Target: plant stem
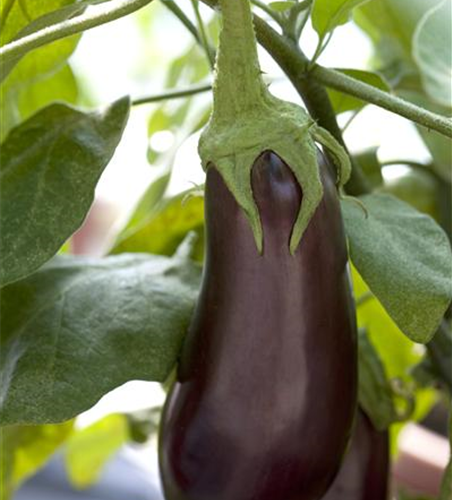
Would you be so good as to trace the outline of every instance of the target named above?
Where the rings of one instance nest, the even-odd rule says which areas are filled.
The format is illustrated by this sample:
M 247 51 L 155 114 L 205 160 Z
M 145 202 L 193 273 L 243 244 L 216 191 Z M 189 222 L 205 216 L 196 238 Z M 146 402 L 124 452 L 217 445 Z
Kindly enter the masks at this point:
M 214 89 L 214 96 L 213 119 L 217 116 L 222 120 L 232 123 L 237 117 L 249 115 L 262 100 L 262 94 L 266 92 L 266 88 L 260 72 L 256 42 L 249 0 L 220 0 L 223 26 L 221 31 L 216 70 L 216 79 Z
M 301 32 L 309 15 L 310 7 L 312 3 L 312 0 L 303 0 L 295 5 L 290 9 L 288 21 L 288 27 L 284 30 L 284 34 L 297 43 L 301 35 Z M 302 23 L 298 26 L 300 14 L 304 11 L 306 11 Z
M 82 32 L 125 16 L 134 12 L 149 4 L 153 0 L 113 0 L 110 2 L 92 6 L 89 11 L 75 17 L 53 25 L 40 29 L 35 32 L 13 41 L 0 48 L 0 65 L 20 58 L 30 51 L 57 40 Z
M 429 111 L 413 104 L 401 98 L 390 94 L 365 83 L 357 80 L 343 73 L 330 69 L 315 65 L 311 72 L 313 78 L 322 84 L 344 93 L 348 94 L 402 116 L 425 127 L 436 131 L 452 139 L 452 119 Z
M 207 36 L 203 20 L 200 14 L 199 7 L 199 0 L 191 0 L 192 4 L 195 14 L 198 26 L 202 46 L 205 52 L 210 65 L 211 69 L 213 69 L 215 60 L 215 56 L 214 52 L 211 48 Z
M 309 19 L 312 8 L 312 0 L 309 0 L 308 3 L 303 19 L 299 25 L 297 29 L 296 36 L 297 34 L 297 41 L 299 40 L 305 27 L 308 20 Z
M 135 99 L 131 102 L 133 106 L 148 104 L 165 100 L 182 98 L 194 95 L 201 93 L 206 92 L 212 89 L 212 84 L 198 84 L 200 85 L 195 85 L 181 89 L 171 90 L 154 95 Z
M 259 17 L 254 14 L 254 22 L 257 39 L 287 74 L 287 69 L 291 68 L 292 78 L 288 75 L 293 84 L 298 78 L 306 78 L 314 80 L 319 84 L 327 86 L 393 112 L 409 119 L 418 124 L 452 138 L 452 120 L 446 117 L 426 110 L 400 98 L 392 95 L 363 82 L 358 81 L 349 76 L 334 70 L 315 65 L 310 72 L 306 75 L 309 64 L 308 60 L 295 44 L 281 36 Z M 207 5 L 214 7 L 218 5 L 217 0 L 203 0 Z
M 343 126 L 342 126 L 341 130 L 342 136 L 345 132 L 350 126 L 361 112 L 363 109 L 364 108 L 360 108 L 355 110 L 354 110 L 351 115 Z
M 172 0 L 161 0 L 161 2 L 166 8 L 172 12 L 194 37 L 197 43 L 202 44 L 201 37 L 196 27 L 186 15 L 182 9 Z
M 260 0 L 251 0 L 251 3 L 258 7 L 259 8 L 263 11 L 270 17 L 279 24 L 281 24 L 282 20 L 282 19 L 278 12 L 277 12 L 262 1 Z

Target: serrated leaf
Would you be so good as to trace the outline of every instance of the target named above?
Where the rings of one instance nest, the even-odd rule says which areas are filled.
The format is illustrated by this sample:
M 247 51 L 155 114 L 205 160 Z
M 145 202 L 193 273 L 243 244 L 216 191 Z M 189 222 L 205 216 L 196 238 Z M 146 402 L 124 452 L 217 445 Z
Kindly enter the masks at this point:
M 417 26 L 413 39 L 413 56 L 420 70 L 425 90 L 432 101 L 444 106 L 450 106 L 452 102 L 452 34 L 451 30 L 452 20 L 452 1 L 444 0 L 425 14 Z
M 12 494 L 20 485 L 24 481 L 42 467 L 55 452 L 68 438 L 72 432 L 73 426 L 73 420 L 62 424 L 30 426 L 8 426 L 0 429 L 0 500 L 9 500 Z
M 373 424 L 377 429 L 382 431 L 387 429 L 394 422 L 398 420 L 398 416 L 396 410 L 393 399 L 393 393 L 383 364 L 377 352 L 367 335 L 365 329 L 361 329 L 358 336 L 359 356 L 359 403 L 366 413 L 371 419 Z
M 367 217 L 362 208 L 355 203 L 344 201 L 342 207 L 349 243 L 351 260 L 373 293 L 377 297 L 405 335 L 416 342 L 426 343 L 431 339 L 439 325 L 452 297 L 452 258 L 450 244 L 444 231 L 429 217 L 420 213 L 406 204 L 389 195 L 381 194 L 372 194 L 361 197 L 368 213 Z
M 86 488 L 96 483 L 99 479 L 105 465 L 122 446 L 126 444 L 129 438 L 128 424 L 127 417 L 121 414 L 113 414 L 105 417 L 86 428 L 74 432 L 65 447 L 65 464 L 69 479 L 73 486 L 80 489 Z
M 101 174 L 111 158 L 122 135 L 128 116 L 130 104 L 128 99 L 121 99 L 100 112 L 84 113 L 62 104 L 54 104 L 44 109 L 10 132 L 0 149 L 0 224 L 2 236 L 0 240 L 0 284 L 4 285 L 24 277 L 33 272 L 53 256 L 68 238 L 82 223 L 93 201 L 95 187 Z
M 60 422 L 73 417 L 93 406 L 103 395 L 129 380 L 164 381 L 175 364 L 198 291 L 200 276 L 200 267 L 190 261 L 176 258 L 133 254 L 96 259 L 64 256 L 57 257 L 32 276 L 3 288 L 0 313 L 2 318 L 0 365 L 0 425 L 23 423 L 31 424 Z
M 366 102 L 354 97 L 329 88 L 328 93 L 336 114 L 339 114 L 348 111 L 358 110 L 366 105 Z M 370 85 L 380 90 L 389 91 L 390 89 L 389 85 L 381 75 L 375 72 L 353 69 L 335 69 L 339 72 Z
M 369 0 L 315 0 L 314 3 L 311 17 L 314 28 L 321 38 L 322 38 L 328 33 L 332 31 L 337 27 L 348 22 L 350 20 L 353 9 L 359 5 L 364 3 Z

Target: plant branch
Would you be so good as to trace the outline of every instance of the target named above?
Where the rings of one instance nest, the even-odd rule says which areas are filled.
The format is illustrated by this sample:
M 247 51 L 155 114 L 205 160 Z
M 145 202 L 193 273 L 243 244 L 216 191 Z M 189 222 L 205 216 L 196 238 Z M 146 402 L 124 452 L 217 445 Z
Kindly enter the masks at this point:
M 199 33 L 196 27 L 180 7 L 176 3 L 174 0 L 161 0 L 161 2 L 166 8 L 172 12 L 194 37 L 197 43 L 201 45 L 202 41 Z
M 281 24 L 282 20 L 282 18 L 278 12 L 277 12 L 264 2 L 260 0 L 251 0 L 251 3 L 262 10 L 263 11 L 270 17 L 279 24 Z
M 448 137 L 452 137 L 452 120 L 446 117 L 426 110 L 400 98 L 392 95 L 342 73 L 316 65 L 312 69 L 307 75 L 309 61 L 299 49 L 297 45 L 281 36 L 258 16 L 254 15 L 254 22 L 256 30 L 257 39 L 281 67 L 295 85 L 295 80 L 302 79 L 315 80 L 317 84 L 333 88 L 341 92 L 351 95 L 371 104 L 378 106 L 405 117 L 421 125 L 438 132 Z M 218 4 L 217 0 L 202 0 L 208 5 L 215 8 Z M 292 76 L 288 73 L 290 68 Z
M 315 65 L 312 70 L 312 77 L 321 84 L 339 91 L 348 94 L 402 116 L 427 128 L 438 132 L 452 139 L 452 119 L 445 116 L 434 113 L 400 98 L 376 88 L 342 73 L 334 70 Z
M 206 54 L 211 69 L 213 69 L 215 60 L 215 54 L 210 45 L 207 36 L 203 20 L 200 14 L 199 7 L 199 0 L 191 0 L 193 8 L 197 21 L 199 34 L 200 34 L 201 44 Z
M 9 43 L 0 48 L 0 65 L 20 58 L 30 51 L 55 41 L 87 30 L 112 21 L 125 16 L 134 12 L 149 4 L 153 0 L 113 0 L 107 3 L 92 6 L 89 11 L 77 16 L 41 29 L 35 32 L 20 38 Z
M 132 105 L 135 106 L 157 102 L 165 100 L 182 98 L 187 97 L 201 93 L 206 92 L 212 89 L 212 84 L 198 84 L 200 85 L 195 85 L 181 89 L 171 90 L 154 95 L 135 99 L 132 101 Z

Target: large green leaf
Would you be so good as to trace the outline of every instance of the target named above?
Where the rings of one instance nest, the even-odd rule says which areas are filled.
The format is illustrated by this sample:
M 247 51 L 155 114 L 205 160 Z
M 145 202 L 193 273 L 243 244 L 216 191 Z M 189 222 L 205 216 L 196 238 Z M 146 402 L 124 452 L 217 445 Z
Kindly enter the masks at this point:
M 350 20 L 351 14 L 354 8 L 361 4 L 362 4 L 369 0 L 314 0 L 314 3 L 312 11 L 312 23 L 314 28 L 322 39 L 326 33 L 333 31 L 336 27 L 346 23 Z
M 350 248 L 350 254 L 352 261 L 369 287 L 404 333 L 415 342 L 428 342 L 435 333 L 452 298 L 452 257 L 449 241 L 443 230 L 429 217 L 420 213 L 406 204 L 389 195 L 381 194 L 374 194 L 361 197 L 367 211 L 367 217 L 364 211 L 358 204 L 347 201 L 343 202 L 343 212 Z
M 65 462 L 69 480 L 77 488 L 85 488 L 95 484 L 98 480 L 103 469 L 106 464 L 123 445 L 127 443 L 129 436 L 127 416 L 122 414 L 113 414 L 105 417 L 86 428 L 74 432 L 68 441 L 65 448 Z
M 33 272 L 56 253 L 65 241 L 82 223 L 93 201 L 95 187 L 102 172 L 111 158 L 120 139 L 127 120 L 130 105 L 128 99 L 121 99 L 104 110 L 87 114 L 61 104 L 55 104 L 46 108 L 13 130 L 7 137 L 0 150 L 0 225 L 2 233 L 0 240 L 0 283 L 3 285 L 21 278 Z
M 200 267 L 187 259 L 133 254 L 97 259 L 64 256 L 56 258 L 36 273 L 26 279 L 3 288 L 0 312 L 2 317 L 0 371 L 0 425 L 23 423 L 55 423 L 71 418 L 94 405 L 104 394 L 127 381 L 134 379 L 164 381 L 175 364 L 198 290 L 200 275 Z
M 419 23 L 415 32 L 413 40 L 413 56 L 420 70 L 426 92 L 432 101 L 444 106 L 451 106 L 452 102 L 452 2 L 448 0 L 443 0 L 440 4 L 429 10 Z
M 23 481 L 32 475 L 45 464 L 52 454 L 67 440 L 73 429 L 73 422 L 71 421 L 62 424 L 30 426 L 8 426 L 0 429 L 0 500 L 10 500 L 13 492 Z
M 337 114 L 348 111 L 357 110 L 366 105 L 367 103 L 355 97 L 342 93 L 338 91 L 329 89 L 328 92 L 330 99 L 336 113 Z M 388 84 L 382 76 L 375 72 L 353 69 L 339 69 L 335 70 L 338 71 L 381 90 L 386 91 L 391 90 Z

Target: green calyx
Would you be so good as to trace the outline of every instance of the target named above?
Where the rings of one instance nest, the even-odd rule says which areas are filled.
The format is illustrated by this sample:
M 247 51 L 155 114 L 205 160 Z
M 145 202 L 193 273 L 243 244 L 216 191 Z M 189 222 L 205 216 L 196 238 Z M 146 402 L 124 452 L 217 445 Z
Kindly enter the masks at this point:
M 343 185 L 348 179 L 351 168 L 348 156 L 342 147 L 328 132 L 317 125 L 314 121 L 300 106 L 280 100 L 271 95 L 262 78 L 258 63 L 256 43 L 249 0 L 221 0 L 223 23 L 216 69 L 216 79 L 214 87 L 214 108 L 210 121 L 200 138 L 199 151 L 204 169 L 213 166 L 219 171 L 228 187 L 249 220 L 259 252 L 263 252 L 263 232 L 258 209 L 254 200 L 251 183 L 251 170 L 255 161 L 262 152 L 270 150 L 277 154 L 291 169 L 302 190 L 303 197 L 299 212 L 293 228 L 289 245 L 290 252 L 294 254 L 311 219 L 323 196 L 323 188 L 320 176 L 315 142 L 320 143 L 330 151 L 338 169 L 338 186 Z

